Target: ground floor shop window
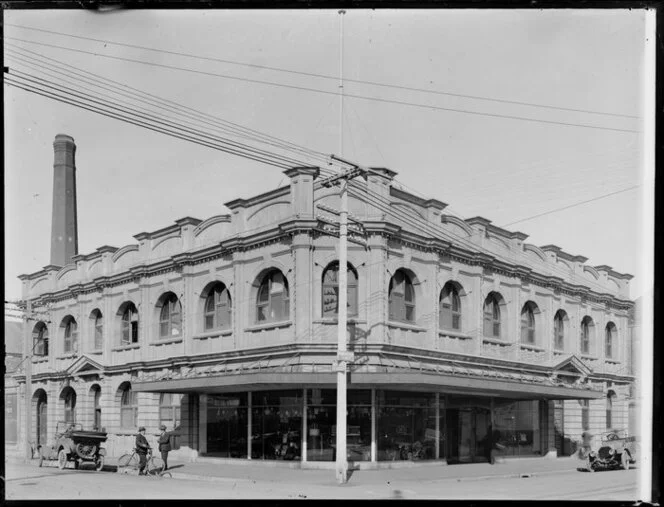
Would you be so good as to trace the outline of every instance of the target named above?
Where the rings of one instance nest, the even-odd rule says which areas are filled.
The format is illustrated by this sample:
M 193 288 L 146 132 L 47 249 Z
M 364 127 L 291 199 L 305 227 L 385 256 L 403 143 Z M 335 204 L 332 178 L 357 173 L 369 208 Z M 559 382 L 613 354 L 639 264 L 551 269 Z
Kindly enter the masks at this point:
M 307 461 L 336 461 L 336 414 L 337 394 L 335 389 L 308 389 L 307 394 Z M 371 461 L 371 390 L 348 390 L 347 395 L 347 461 Z
M 441 446 L 441 439 L 436 437 L 440 432 L 440 425 L 436 421 L 439 416 L 435 403 L 435 395 L 431 393 L 422 393 L 378 390 L 376 394 L 377 457 L 378 461 L 413 460 L 436 459 L 436 445 Z
M 504 447 L 503 454 L 509 456 L 532 455 L 542 455 L 540 427 L 539 401 L 520 401 L 496 399 L 494 405 L 494 438 Z
M 252 436 L 251 453 L 252 459 L 282 460 L 301 460 L 301 438 L 302 428 L 303 390 L 289 390 L 287 391 L 260 391 L 252 393 L 252 425 L 251 432 Z
M 248 416 L 247 393 L 231 393 L 223 394 L 208 395 L 207 402 L 207 455 L 218 457 L 247 458 L 247 436 Z

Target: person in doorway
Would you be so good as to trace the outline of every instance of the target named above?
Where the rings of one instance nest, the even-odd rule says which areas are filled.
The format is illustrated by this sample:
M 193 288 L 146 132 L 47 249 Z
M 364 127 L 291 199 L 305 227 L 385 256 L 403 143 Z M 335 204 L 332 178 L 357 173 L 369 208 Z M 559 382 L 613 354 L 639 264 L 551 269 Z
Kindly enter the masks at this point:
M 168 452 L 172 449 L 171 442 L 171 433 L 167 431 L 166 427 L 163 423 L 160 427 L 161 433 L 158 439 L 159 449 L 162 459 L 164 462 L 164 471 L 168 469 Z
M 145 468 L 147 464 L 147 455 L 150 449 L 150 446 L 145 436 L 146 427 L 141 426 L 138 431 L 135 444 L 136 450 L 139 457 L 139 475 L 145 475 Z

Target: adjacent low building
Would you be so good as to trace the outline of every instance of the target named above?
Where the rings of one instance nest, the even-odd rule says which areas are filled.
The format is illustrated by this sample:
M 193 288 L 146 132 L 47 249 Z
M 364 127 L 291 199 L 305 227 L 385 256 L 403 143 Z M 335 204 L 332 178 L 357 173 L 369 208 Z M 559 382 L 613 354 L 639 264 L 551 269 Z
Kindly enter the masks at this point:
M 75 421 L 109 431 L 109 453 L 117 455 L 130 450 L 139 425 L 155 435 L 161 422 L 178 431 L 176 454 L 244 460 L 297 460 L 304 466 L 334 466 L 336 438 L 336 372 L 338 292 L 338 242 L 329 223 L 339 205 L 338 189 L 321 186 L 318 168 L 300 167 L 284 171 L 291 184 L 254 197 L 225 203 L 230 212 L 203 220 L 186 217 L 157 231 L 135 234 L 135 243 L 118 248 L 104 245 L 89 254 L 75 254 L 65 266 L 51 265 L 23 277 L 23 297 L 48 314 L 50 322 L 30 322 L 33 340 L 32 384 L 26 394 L 24 376 L 17 376 L 21 399 L 31 402 L 32 434 L 20 438 L 42 443 L 52 436 L 57 420 Z M 461 219 L 446 213 L 443 201 L 422 199 L 393 185 L 394 171 L 378 168 L 353 185 L 348 201 L 356 232 L 348 250 L 348 348 L 355 355 L 349 365 L 347 437 L 349 461 L 372 463 L 437 460 L 451 464 L 486 460 L 492 437 L 503 443 L 507 457 L 555 456 L 573 453 L 585 428 L 595 433 L 626 426 L 633 377 L 627 366 L 631 344 L 629 282 L 632 277 L 550 245 L 538 247 L 526 242 L 527 235 L 497 227 L 484 218 Z

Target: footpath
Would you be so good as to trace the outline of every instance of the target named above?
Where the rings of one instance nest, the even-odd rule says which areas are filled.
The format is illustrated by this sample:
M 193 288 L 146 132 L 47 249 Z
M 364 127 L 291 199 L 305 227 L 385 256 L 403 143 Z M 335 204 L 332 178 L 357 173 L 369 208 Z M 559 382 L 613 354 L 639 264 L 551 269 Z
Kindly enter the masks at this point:
M 574 457 L 562 457 L 558 458 L 539 458 L 507 459 L 496 464 L 480 463 L 452 465 L 436 464 L 414 465 L 400 468 L 362 470 L 352 470 L 348 483 L 359 485 L 384 484 L 394 482 L 422 483 L 444 481 L 475 481 L 484 479 L 499 478 L 537 477 L 555 474 L 572 472 L 583 466 L 583 462 Z M 180 479 L 227 482 L 231 480 L 236 481 L 269 482 L 295 484 L 326 484 L 335 482 L 335 471 L 331 469 L 310 469 L 281 466 L 281 463 L 263 463 L 259 462 L 238 464 L 200 461 L 195 462 L 169 461 L 169 469 L 174 479 Z M 116 461 L 109 459 L 106 464 L 109 468 L 116 465 Z

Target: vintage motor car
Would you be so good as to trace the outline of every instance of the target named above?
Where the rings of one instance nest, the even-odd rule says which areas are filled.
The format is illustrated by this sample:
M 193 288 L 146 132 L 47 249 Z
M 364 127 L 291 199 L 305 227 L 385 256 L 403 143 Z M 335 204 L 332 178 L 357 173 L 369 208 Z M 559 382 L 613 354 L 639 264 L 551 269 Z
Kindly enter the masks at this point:
M 636 453 L 636 441 L 635 437 L 629 437 L 626 431 L 622 430 L 614 430 L 601 435 L 600 440 L 601 442 L 598 450 L 593 450 L 588 454 L 587 463 L 587 470 L 593 472 L 603 470 L 611 470 L 620 469 L 629 470 L 631 463 L 635 463 Z
M 59 469 L 64 469 L 69 461 L 74 463 L 74 468 L 78 469 L 82 462 L 93 462 L 97 471 L 102 470 L 104 463 L 105 449 L 100 445 L 107 440 L 107 433 L 103 431 L 85 431 L 80 424 L 74 424 L 66 422 L 58 422 L 54 439 L 50 445 L 39 447 L 39 466 L 41 467 L 46 460 L 57 460 Z

